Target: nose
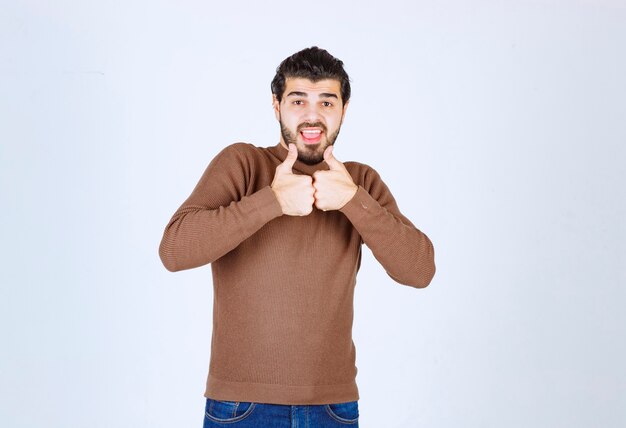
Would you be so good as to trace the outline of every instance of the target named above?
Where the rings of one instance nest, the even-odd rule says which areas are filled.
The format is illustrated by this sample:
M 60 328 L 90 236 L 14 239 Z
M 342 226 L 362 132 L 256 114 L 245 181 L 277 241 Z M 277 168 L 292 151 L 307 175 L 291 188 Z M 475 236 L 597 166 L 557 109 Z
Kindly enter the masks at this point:
M 307 121 L 308 122 L 314 122 L 319 121 L 321 117 L 319 107 L 315 104 L 317 103 L 309 103 L 306 108 L 303 119 Z

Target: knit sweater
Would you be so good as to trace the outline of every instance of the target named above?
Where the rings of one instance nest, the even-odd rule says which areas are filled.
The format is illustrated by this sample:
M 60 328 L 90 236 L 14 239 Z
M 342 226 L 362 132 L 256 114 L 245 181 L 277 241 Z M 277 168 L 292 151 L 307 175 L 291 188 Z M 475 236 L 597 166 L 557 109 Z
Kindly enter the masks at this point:
M 435 274 L 434 251 L 431 241 L 400 212 L 392 194 L 373 167 L 357 162 L 344 162 L 345 166 L 358 188 L 354 196 L 339 210 L 322 211 L 316 208 L 307 216 L 283 215 L 279 202 L 270 186 L 277 166 L 285 160 L 288 152 L 282 145 L 259 147 L 246 143 L 235 143 L 225 148 L 211 161 L 189 197 L 173 215 L 165 229 L 159 249 L 159 255 L 166 269 L 172 272 L 199 267 L 211 263 L 214 295 L 213 308 L 213 325 L 209 369 L 204 396 L 220 400 L 283 404 L 325 404 L 358 400 L 356 351 L 352 336 L 354 288 L 361 261 L 362 243 L 366 244 L 391 278 L 401 284 L 417 288 L 427 287 Z M 293 167 L 293 173 L 312 175 L 314 171 L 329 168 L 325 161 L 312 166 L 297 160 Z

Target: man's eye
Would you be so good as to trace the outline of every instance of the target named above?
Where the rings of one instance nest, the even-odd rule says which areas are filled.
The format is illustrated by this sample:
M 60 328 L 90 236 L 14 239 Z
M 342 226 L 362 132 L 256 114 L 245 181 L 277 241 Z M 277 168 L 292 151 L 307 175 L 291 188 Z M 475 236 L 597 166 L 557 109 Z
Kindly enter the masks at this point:
M 326 107 L 328 107 L 332 106 L 332 103 L 326 101 L 324 103 L 323 101 L 323 105 Z
M 293 104 L 297 105 L 301 105 L 302 102 L 303 104 L 303 101 L 301 100 L 296 100 L 292 102 L 294 103 Z

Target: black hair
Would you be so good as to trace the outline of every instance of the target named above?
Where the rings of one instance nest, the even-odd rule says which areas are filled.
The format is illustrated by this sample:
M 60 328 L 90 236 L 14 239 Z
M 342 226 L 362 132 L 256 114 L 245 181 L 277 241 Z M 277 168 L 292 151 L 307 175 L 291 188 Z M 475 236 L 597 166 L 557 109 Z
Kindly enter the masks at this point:
M 342 104 L 345 105 L 349 100 L 351 92 L 349 77 L 343 67 L 343 62 L 330 54 L 325 50 L 315 46 L 301 50 L 282 61 L 276 70 L 276 74 L 271 83 L 271 90 L 280 103 L 285 89 L 285 84 L 286 78 L 305 78 L 315 82 L 326 79 L 332 79 L 339 80 L 341 85 L 341 92 Z

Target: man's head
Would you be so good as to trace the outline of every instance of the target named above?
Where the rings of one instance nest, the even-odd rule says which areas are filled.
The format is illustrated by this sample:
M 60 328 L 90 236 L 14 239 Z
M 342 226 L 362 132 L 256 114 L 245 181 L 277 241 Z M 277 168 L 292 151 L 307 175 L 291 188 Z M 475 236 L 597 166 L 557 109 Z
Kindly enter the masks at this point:
M 281 145 L 287 148 L 290 143 L 296 144 L 298 151 L 298 159 L 307 164 L 315 164 L 322 161 L 325 148 L 334 143 L 338 135 L 350 97 L 350 87 L 349 78 L 343 67 L 343 62 L 322 49 L 311 47 L 298 52 L 287 58 L 279 65 L 271 85 L 274 110 L 281 127 Z

